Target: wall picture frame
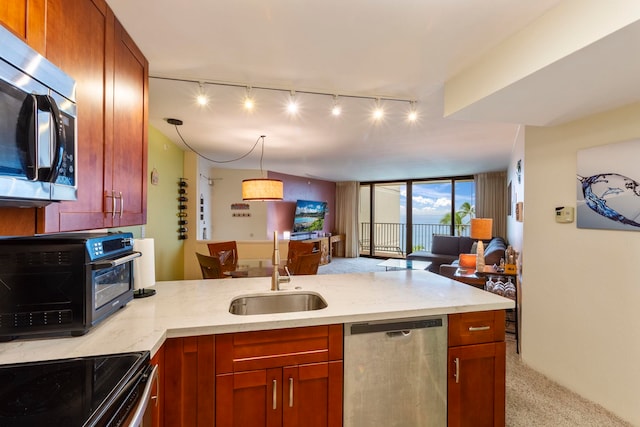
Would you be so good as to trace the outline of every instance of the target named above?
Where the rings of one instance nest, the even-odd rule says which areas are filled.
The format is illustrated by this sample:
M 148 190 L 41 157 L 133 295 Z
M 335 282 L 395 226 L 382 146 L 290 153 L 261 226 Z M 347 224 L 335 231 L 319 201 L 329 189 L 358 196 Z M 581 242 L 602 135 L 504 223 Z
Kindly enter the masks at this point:
M 578 228 L 640 231 L 640 171 L 637 166 L 637 160 L 640 156 L 640 139 L 602 145 L 577 151 L 576 193 L 576 222 Z

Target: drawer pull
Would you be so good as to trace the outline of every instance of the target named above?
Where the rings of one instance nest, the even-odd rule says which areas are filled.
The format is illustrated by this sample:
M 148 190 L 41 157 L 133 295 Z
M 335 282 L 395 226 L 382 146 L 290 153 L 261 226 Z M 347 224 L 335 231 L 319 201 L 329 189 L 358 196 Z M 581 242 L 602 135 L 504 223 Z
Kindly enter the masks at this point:
M 474 327 L 472 326 L 467 329 L 471 332 L 482 331 L 490 330 L 490 326 L 482 326 Z
M 459 358 L 455 358 L 454 360 L 455 370 L 454 376 L 456 384 L 459 383 L 459 378 L 460 370 L 459 372 L 460 364 L 460 360 Z
M 294 400 L 293 389 L 294 385 L 293 382 L 293 378 L 290 377 L 289 380 L 289 407 L 293 407 L 293 398 Z
M 272 398 L 273 403 L 272 404 L 272 409 L 275 410 L 277 409 L 277 380 L 274 379 L 272 382 L 273 395 Z

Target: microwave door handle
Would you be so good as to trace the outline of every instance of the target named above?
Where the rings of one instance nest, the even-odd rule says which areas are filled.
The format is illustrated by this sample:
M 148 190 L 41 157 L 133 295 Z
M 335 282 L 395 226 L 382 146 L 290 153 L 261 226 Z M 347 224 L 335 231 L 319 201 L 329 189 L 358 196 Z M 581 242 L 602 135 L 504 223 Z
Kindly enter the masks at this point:
M 37 177 L 37 161 L 38 155 L 36 119 L 37 115 L 37 100 L 36 95 L 31 94 L 27 94 L 22 104 L 18 117 L 16 133 L 18 144 L 24 153 L 23 163 L 22 167 L 28 180 L 34 181 Z
M 92 264 L 91 262 L 92 270 L 97 270 L 114 267 L 128 262 L 133 260 L 139 257 L 143 254 L 137 251 L 135 251 L 127 255 L 113 260 L 100 260 Z
M 64 127 L 62 124 L 61 115 L 58 107 L 54 99 L 49 95 L 38 95 L 38 109 L 42 111 L 49 111 L 54 125 L 54 141 L 55 143 L 53 157 L 50 167 L 39 168 L 41 172 L 47 176 L 40 178 L 41 181 L 50 182 L 56 182 L 66 150 L 66 137 Z

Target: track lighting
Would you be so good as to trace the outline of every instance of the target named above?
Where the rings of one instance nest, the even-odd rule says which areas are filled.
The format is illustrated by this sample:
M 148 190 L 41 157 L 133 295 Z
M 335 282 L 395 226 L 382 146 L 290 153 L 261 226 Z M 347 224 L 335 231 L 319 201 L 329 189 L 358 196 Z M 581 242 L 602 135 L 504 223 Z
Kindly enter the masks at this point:
M 373 120 L 378 121 L 383 119 L 385 115 L 385 111 L 382 105 L 382 100 L 391 105 L 394 103 L 408 103 L 410 106 L 407 115 L 407 122 L 414 122 L 418 120 L 418 115 L 416 107 L 416 101 L 409 99 L 351 94 L 339 94 L 318 91 L 302 90 L 295 90 L 273 87 L 245 85 L 240 83 L 219 82 L 211 81 L 197 81 L 184 79 L 164 77 L 150 76 L 151 79 L 165 80 L 185 82 L 198 84 L 199 88 L 196 98 L 197 103 L 201 106 L 206 106 L 209 102 L 209 98 L 205 86 L 209 85 L 216 86 L 225 86 L 245 89 L 245 93 L 243 101 L 244 109 L 248 111 L 254 110 L 256 106 L 252 91 L 255 89 L 266 91 L 289 92 L 289 102 L 286 107 L 289 114 L 299 114 L 301 107 L 296 98 L 296 92 L 309 95 L 326 96 L 332 97 L 333 101 L 331 109 L 331 114 L 336 117 L 342 115 L 342 106 L 343 100 L 338 100 L 339 95 L 342 99 L 358 99 L 373 100 L 375 103 L 375 108 L 372 113 Z
M 417 111 L 415 105 L 415 101 L 411 101 L 410 104 L 410 108 L 409 112 L 408 117 L 409 122 L 414 122 L 417 120 L 418 114 L 417 116 Z
M 247 86 L 246 89 L 244 104 L 245 109 L 250 111 L 253 109 L 254 105 L 254 101 L 251 95 L 251 86 Z
M 384 111 L 381 106 L 380 103 L 380 98 L 376 98 L 375 108 L 373 113 L 373 117 L 376 121 L 382 119 L 384 115 Z
M 287 107 L 287 111 L 291 114 L 295 114 L 298 110 L 298 106 L 295 97 L 295 91 L 291 91 L 290 94 L 290 98 L 289 103 Z
M 334 95 L 333 107 L 332 108 L 331 112 L 333 116 L 339 116 L 341 113 L 341 107 L 338 101 L 338 95 Z
M 197 103 L 201 106 L 205 106 L 207 105 L 209 100 L 208 97 L 205 92 L 202 82 L 200 82 L 199 85 L 199 89 L 198 94 L 196 98 Z

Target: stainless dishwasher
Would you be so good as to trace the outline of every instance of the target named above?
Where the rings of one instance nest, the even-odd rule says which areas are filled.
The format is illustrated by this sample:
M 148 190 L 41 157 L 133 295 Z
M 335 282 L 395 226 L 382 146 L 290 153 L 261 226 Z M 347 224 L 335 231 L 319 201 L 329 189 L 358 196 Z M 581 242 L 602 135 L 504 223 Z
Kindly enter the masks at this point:
M 380 426 L 391 427 L 446 427 L 447 418 L 447 316 L 426 317 L 344 324 L 344 427 Z

